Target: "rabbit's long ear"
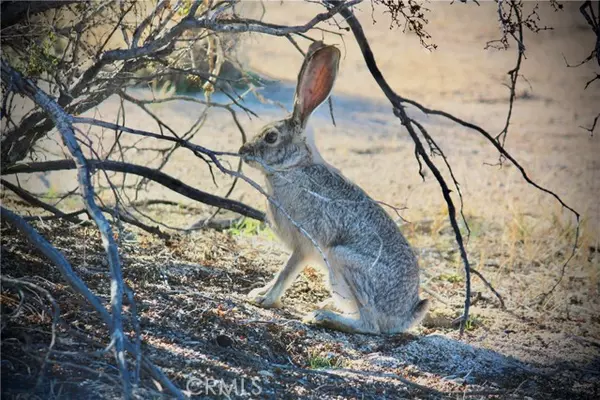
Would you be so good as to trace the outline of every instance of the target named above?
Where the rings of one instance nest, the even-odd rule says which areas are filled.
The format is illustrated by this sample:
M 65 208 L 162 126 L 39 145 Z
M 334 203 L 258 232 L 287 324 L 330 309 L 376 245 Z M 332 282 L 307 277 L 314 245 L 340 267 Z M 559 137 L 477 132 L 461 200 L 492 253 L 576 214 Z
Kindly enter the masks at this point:
M 310 47 L 299 74 L 294 103 L 293 117 L 294 121 L 304 127 L 311 114 L 320 104 L 326 100 L 332 90 L 339 66 L 340 52 L 335 46 L 327 46 L 320 42 L 314 42 Z

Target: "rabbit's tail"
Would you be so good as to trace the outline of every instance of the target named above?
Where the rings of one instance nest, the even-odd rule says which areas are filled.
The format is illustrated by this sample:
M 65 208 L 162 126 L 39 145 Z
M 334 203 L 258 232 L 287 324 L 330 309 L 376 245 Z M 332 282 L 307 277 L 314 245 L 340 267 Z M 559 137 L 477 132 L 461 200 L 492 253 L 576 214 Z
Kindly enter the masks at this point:
M 430 305 L 430 301 L 427 299 L 422 299 L 424 300 L 420 300 L 414 308 L 412 312 L 412 318 L 410 322 L 410 326 L 415 325 L 419 323 L 425 316 L 428 310 Z
M 413 326 L 419 323 L 425 316 L 428 310 L 430 304 L 429 300 L 425 299 L 424 300 L 420 300 L 410 312 L 409 314 L 405 314 L 403 317 L 395 319 L 389 322 L 388 329 L 384 328 L 381 331 L 392 334 L 396 334 L 404 332 Z

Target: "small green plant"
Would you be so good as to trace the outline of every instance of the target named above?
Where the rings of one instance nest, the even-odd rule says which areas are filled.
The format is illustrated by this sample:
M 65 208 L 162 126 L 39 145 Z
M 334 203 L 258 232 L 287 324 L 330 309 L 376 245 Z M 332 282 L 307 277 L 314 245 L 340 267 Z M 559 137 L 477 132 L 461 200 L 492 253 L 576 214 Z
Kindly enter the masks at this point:
M 264 223 L 254 219 L 248 218 L 243 218 L 228 230 L 229 233 L 235 236 L 246 236 L 265 235 L 268 239 L 273 240 L 276 238 L 272 230 Z
M 470 315 L 468 319 L 465 324 L 465 330 L 469 331 L 473 330 L 482 325 L 483 325 L 483 321 L 480 318 Z
M 57 198 L 58 197 L 58 193 L 55 188 L 54 186 L 49 186 L 45 194 L 44 192 L 42 195 L 42 198 L 53 200 Z
M 437 279 L 445 281 L 452 283 L 456 283 L 461 282 L 463 281 L 463 277 L 457 274 L 442 274 L 438 276 Z
M 346 364 L 344 359 L 338 356 L 336 356 L 330 353 L 323 355 L 323 353 L 318 351 L 309 351 L 308 361 L 307 359 L 309 369 L 327 369 L 344 368 L 345 364 Z
M 25 64 L 24 73 L 29 76 L 40 76 L 44 73 L 52 74 L 56 70 L 59 60 L 54 53 L 54 44 L 56 41 L 56 35 L 50 30 L 47 35 L 42 39 L 38 41 L 32 41 L 27 48 L 27 58 Z

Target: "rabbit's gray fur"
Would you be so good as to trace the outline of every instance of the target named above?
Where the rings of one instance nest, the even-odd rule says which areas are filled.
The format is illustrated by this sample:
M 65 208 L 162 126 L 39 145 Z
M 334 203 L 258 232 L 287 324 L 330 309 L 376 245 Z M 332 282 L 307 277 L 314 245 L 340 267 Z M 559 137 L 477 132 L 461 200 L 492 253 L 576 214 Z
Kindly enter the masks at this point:
M 419 300 L 419 271 L 415 255 L 396 225 L 380 205 L 333 167 L 324 162 L 305 132 L 306 122 L 312 111 L 327 97 L 332 86 L 340 54 L 336 48 L 319 44 L 312 45 L 299 76 L 294 112 L 290 117 L 266 126 L 255 138 L 240 149 L 245 161 L 262 170 L 266 177 L 268 192 L 290 217 L 314 239 L 326 257 L 326 263 L 317 248 L 277 206 L 268 202 L 268 217 L 277 234 L 292 249 L 292 255 L 284 267 L 268 286 L 251 291 L 249 297 L 254 303 L 266 307 L 278 306 L 281 297 L 307 263 L 312 261 L 324 267 L 333 299 L 327 308 L 318 309 L 305 318 L 307 322 L 342 331 L 377 334 L 402 332 L 421 319 L 427 310 L 427 300 Z M 311 88 L 310 74 L 320 77 L 320 83 Z M 315 98 L 302 98 L 307 93 Z M 323 74 L 332 74 L 324 80 Z M 277 141 L 268 143 L 274 136 Z

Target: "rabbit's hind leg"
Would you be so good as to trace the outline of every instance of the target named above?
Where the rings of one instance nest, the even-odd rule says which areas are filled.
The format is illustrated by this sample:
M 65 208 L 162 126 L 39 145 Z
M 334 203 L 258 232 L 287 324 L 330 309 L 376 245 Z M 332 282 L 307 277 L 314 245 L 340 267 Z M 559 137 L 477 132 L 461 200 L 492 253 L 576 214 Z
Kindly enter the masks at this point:
M 324 309 L 334 311 L 339 311 L 339 308 L 336 303 L 334 299 L 330 297 L 322 301 L 317 304 L 317 309 Z
M 360 313 L 356 319 L 351 315 L 338 313 L 330 310 L 318 309 L 308 314 L 303 320 L 303 322 L 309 324 L 350 333 L 356 333 L 371 334 L 375 335 L 380 334 L 379 328 L 372 318 L 370 318 L 368 313 Z
M 330 249 L 328 253 L 329 265 L 329 283 L 333 301 L 337 309 L 342 311 L 342 314 L 329 309 L 318 309 L 310 313 L 302 320 L 306 323 L 332 329 L 352 333 L 379 334 L 380 330 L 376 318 L 369 308 L 364 305 L 364 301 L 356 287 L 355 280 L 351 274 L 352 266 L 356 261 L 356 257 L 349 248 L 342 246 L 337 246 Z

